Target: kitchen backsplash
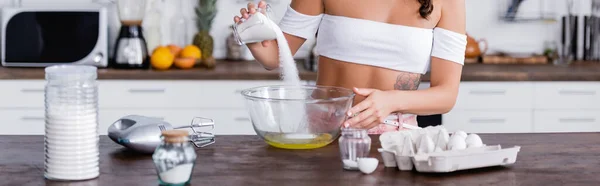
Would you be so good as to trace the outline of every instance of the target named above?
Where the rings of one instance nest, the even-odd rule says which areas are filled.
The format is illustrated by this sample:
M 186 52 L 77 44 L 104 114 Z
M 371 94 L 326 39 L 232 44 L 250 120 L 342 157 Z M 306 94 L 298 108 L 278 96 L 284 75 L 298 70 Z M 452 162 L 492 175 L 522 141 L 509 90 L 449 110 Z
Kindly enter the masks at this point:
M 531 22 L 515 23 L 509 23 L 499 20 L 498 7 L 498 0 L 466 0 L 467 16 L 467 32 L 476 39 L 485 38 L 489 44 L 490 51 L 512 51 L 517 50 L 520 52 L 542 52 L 544 45 L 544 41 L 555 41 L 559 38 L 558 31 L 560 24 L 556 23 Z M 247 2 L 257 2 L 257 0 L 218 0 L 217 3 L 218 12 L 210 32 L 213 36 L 215 45 L 214 54 L 215 58 L 224 58 L 226 55 L 226 39 L 231 33 L 230 26 L 233 22 L 233 16 L 238 15 L 240 8 L 245 7 Z M 165 23 L 177 11 L 183 11 L 186 16 L 194 17 L 194 13 L 193 8 L 197 5 L 197 0 L 184 0 L 186 4 L 184 10 L 176 10 L 176 3 L 180 0 L 149 0 L 149 5 L 152 5 L 154 1 L 165 1 L 163 17 Z M 528 0 L 522 4 L 521 9 L 529 9 L 534 8 L 538 5 L 540 1 L 550 2 L 546 4 L 549 8 L 557 10 L 558 15 L 566 12 L 566 0 Z M 109 2 L 109 0 L 22 0 L 23 4 L 34 3 L 47 3 L 51 2 L 56 3 L 76 3 Z M 291 0 L 271 0 L 271 4 L 278 22 L 285 12 L 287 7 Z M 110 45 L 114 43 L 119 26 L 118 18 L 115 11 L 109 13 L 110 32 L 109 41 Z M 309 50 L 315 42 L 313 38 L 304 45 L 296 55 L 297 58 L 303 58 L 307 56 Z M 578 8 L 578 14 L 589 13 L 591 8 L 588 5 L 591 0 L 574 0 L 581 4 Z M 0 0 L 0 5 L 7 6 L 14 2 L 18 2 L 18 0 Z M 169 44 L 168 33 L 165 33 L 166 38 L 161 42 L 164 44 Z M 251 59 L 250 53 L 246 53 L 247 59 Z M 191 27 L 195 28 L 193 21 Z

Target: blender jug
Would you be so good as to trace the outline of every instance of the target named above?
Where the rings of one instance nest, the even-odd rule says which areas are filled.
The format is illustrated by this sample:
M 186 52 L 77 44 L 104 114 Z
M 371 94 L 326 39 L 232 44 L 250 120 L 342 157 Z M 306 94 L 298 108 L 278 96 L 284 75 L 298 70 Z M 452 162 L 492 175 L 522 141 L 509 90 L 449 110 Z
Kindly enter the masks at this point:
M 142 69 L 150 67 L 147 45 L 143 33 L 142 22 L 146 8 L 146 0 L 118 0 L 117 2 L 120 21 L 121 21 L 121 26 L 118 38 L 115 45 L 114 58 L 109 65 L 114 68 L 133 68 Z
M 146 8 L 146 0 L 119 0 L 117 1 L 119 16 L 120 20 L 123 25 L 141 25 L 143 20 Z

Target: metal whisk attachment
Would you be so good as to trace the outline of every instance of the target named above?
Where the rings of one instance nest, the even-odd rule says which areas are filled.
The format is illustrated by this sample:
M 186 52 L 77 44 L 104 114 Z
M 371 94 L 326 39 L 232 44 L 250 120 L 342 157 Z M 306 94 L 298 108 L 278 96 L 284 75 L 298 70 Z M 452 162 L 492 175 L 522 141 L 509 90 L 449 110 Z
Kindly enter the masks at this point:
M 200 131 L 201 128 L 205 128 L 210 127 L 209 131 L 212 131 L 214 128 L 214 120 L 212 119 L 200 117 L 194 117 L 191 122 L 189 126 L 181 126 L 174 129 L 178 129 L 191 128 L 192 132 L 189 137 L 190 142 L 192 142 L 196 147 L 201 148 L 215 143 L 215 136 L 213 133 L 205 131 Z

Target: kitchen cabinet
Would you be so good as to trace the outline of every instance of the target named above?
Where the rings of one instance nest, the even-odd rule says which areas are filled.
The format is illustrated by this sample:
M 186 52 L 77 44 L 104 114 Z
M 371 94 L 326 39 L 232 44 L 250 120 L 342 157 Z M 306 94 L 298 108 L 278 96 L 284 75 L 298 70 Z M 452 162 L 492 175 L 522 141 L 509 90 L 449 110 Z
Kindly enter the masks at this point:
M 241 135 L 254 135 L 255 133 L 246 109 L 243 96 L 239 93 L 244 89 L 253 87 L 282 84 L 278 80 L 270 81 L 253 80 L 241 81 L 186 81 L 180 80 L 176 81 L 150 80 L 146 81 L 130 80 L 98 80 L 99 134 L 105 135 L 109 126 L 120 117 L 133 114 L 162 118 L 166 121 L 176 126 L 189 125 L 193 117 L 203 117 L 215 120 L 215 128 L 213 132 L 218 135 L 236 134 Z M 7 134 L 44 134 L 44 87 L 46 82 L 42 80 L 5 80 L 0 82 L 0 87 L 4 90 L 0 92 L 0 115 L 3 119 L 5 127 L 0 131 L 0 135 Z
M 0 108 L 44 108 L 44 99 L 45 81 L 41 80 L 5 80 L 0 82 Z
M 493 83 L 483 82 L 462 82 L 460 86 L 456 104 L 455 105 L 455 109 L 528 109 L 532 108 L 533 100 L 532 102 L 533 90 L 532 83 L 528 82 L 497 82 Z
M 456 106 L 448 113 L 443 115 L 443 124 L 449 128 L 465 130 L 469 132 L 484 133 L 510 133 L 533 132 L 595 132 L 600 131 L 600 119 L 596 115 L 600 116 L 600 82 L 461 82 Z M 492 118 L 488 113 L 494 113 Z
M 132 80 L 130 81 L 111 80 L 107 81 L 99 81 L 99 104 L 101 108 L 235 108 L 239 109 L 245 107 L 241 93 L 243 89 L 255 87 L 281 84 L 281 81 L 216 81 L 140 81 Z
M 532 118 L 531 111 L 526 109 L 504 110 L 488 110 L 483 109 L 479 110 L 462 110 L 454 111 L 448 114 L 443 115 L 443 125 L 450 131 L 462 130 L 468 133 L 525 133 L 532 132 Z
M 10 134 L 31 135 L 35 135 L 44 134 L 45 124 L 45 113 L 44 109 L 15 109 L 17 108 L 10 109 L 2 108 L 0 111 L 0 124 L 1 128 L 0 131 L 0 135 Z
M 215 123 L 214 129 L 207 128 L 199 130 L 204 131 L 210 131 L 217 135 L 256 135 L 249 116 L 246 109 L 214 109 L 101 109 L 99 112 L 100 118 L 99 123 L 99 130 L 101 134 L 105 134 L 109 126 L 118 119 L 124 116 L 133 114 L 159 118 L 169 123 L 175 127 L 184 126 L 189 126 L 194 117 L 200 117 L 213 119 Z
M 536 110 L 534 113 L 534 132 L 544 133 L 547 132 L 571 132 L 594 131 L 600 131 L 600 110 L 570 110 L 566 109 L 564 110 Z
M 600 83 L 596 82 L 461 82 L 456 105 L 452 110 L 442 116 L 442 124 L 451 130 L 464 130 L 468 132 L 483 133 L 561 132 L 585 132 L 600 131 Z M 240 91 L 246 88 L 280 84 L 278 80 L 178 80 L 174 81 L 154 80 L 99 80 L 99 132 L 104 135 L 109 125 L 117 119 L 126 115 L 135 114 L 159 117 L 177 126 L 189 124 L 194 117 L 203 117 L 215 119 L 214 133 L 218 135 L 234 134 L 251 135 L 255 134 Z M 44 80 L 1 80 L 0 85 L 0 115 L 3 127 L 0 134 L 44 134 Z M 429 88 L 429 83 L 425 82 L 420 85 L 420 89 Z M 313 85 L 315 81 L 304 81 L 303 83 Z
M 442 122 L 450 131 L 463 130 L 467 132 L 480 133 L 513 133 L 532 132 L 532 118 L 534 82 L 462 82 L 459 87 L 458 97 L 454 108 L 448 113 L 442 115 Z
M 534 87 L 536 96 L 534 98 L 535 107 L 539 109 L 600 109 L 600 83 L 592 82 L 546 82 L 542 83 L 536 83 Z

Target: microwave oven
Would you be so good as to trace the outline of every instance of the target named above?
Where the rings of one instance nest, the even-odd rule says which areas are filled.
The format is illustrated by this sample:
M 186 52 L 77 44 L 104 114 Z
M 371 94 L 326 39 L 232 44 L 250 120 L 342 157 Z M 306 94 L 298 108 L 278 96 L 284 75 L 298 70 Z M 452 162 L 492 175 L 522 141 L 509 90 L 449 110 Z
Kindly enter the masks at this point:
M 9 67 L 43 67 L 61 64 L 90 65 L 100 67 L 108 67 L 107 27 L 107 13 L 105 7 L 98 5 L 64 5 L 58 6 L 47 5 L 41 6 L 3 7 L 1 11 L 1 37 L 0 53 L 2 66 Z

